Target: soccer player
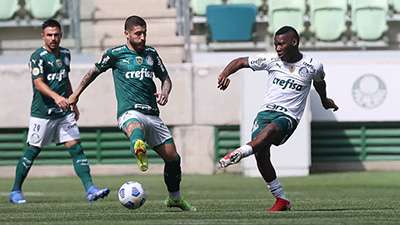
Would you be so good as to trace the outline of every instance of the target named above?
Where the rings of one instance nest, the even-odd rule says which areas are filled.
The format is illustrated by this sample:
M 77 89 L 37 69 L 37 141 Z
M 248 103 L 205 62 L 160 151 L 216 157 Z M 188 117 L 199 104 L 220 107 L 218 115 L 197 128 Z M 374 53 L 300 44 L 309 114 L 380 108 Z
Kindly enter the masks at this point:
M 255 118 L 252 130 L 252 140 L 246 144 L 224 156 L 219 162 L 221 168 L 238 163 L 241 159 L 254 154 L 256 159 L 258 168 L 269 189 L 276 200 L 274 204 L 268 211 L 270 212 L 290 210 L 291 206 L 290 202 L 286 196 L 282 186 L 277 178 L 275 170 L 270 160 L 270 148 L 272 144 L 277 146 L 283 144 L 291 135 L 294 131 L 303 113 L 306 104 L 306 100 L 312 83 L 320 97 L 322 105 L 325 109 L 332 109 L 336 111 L 338 107 L 331 98 L 327 98 L 326 91 L 326 84 L 324 80 L 325 75 L 322 64 L 315 59 L 300 52 L 298 48 L 299 42 L 299 36 L 297 32 L 294 28 L 288 26 L 284 26 L 275 33 L 274 39 L 274 43 L 277 56 L 273 57 L 268 57 L 264 55 L 260 55 L 253 57 L 243 57 L 232 60 L 224 69 L 220 74 L 218 78 L 218 88 L 222 90 L 226 89 L 230 83 L 229 76 L 242 68 L 250 68 L 255 71 L 258 70 L 264 70 L 266 75 L 270 77 L 267 90 L 264 99 L 264 103 L 262 107 Z
M 70 51 L 60 46 L 62 35 L 61 26 L 56 20 L 50 19 L 42 23 L 42 34 L 43 46 L 35 50 L 31 56 L 29 64 L 30 68 L 33 87 L 33 97 L 31 107 L 31 113 L 28 136 L 27 140 L 28 146 L 17 164 L 14 184 L 11 192 L 9 196 L 9 202 L 16 204 L 21 204 L 26 203 L 22 190 L 22 185 L 35 159 L 40 152 L 42 147 L 53 141 L 59 144 L 63 144 L 72 157 L 73 165 L 76 173 L 81 180 L 85 189 L 87 200 L 91 202 L 107 196 L 109 192 L 108 188 L 100 189 L 95 186 L 91 178 L 89 165 L 86 157 L 80 144 L 80 136 L 76 121 L 79 117 L 79 112 L 77 106 L 73 107 L 73 111 L 70 110 L 67 99 L 72 93 L 71 83 L 68 76 L 70 71 Z
M 159 117 L 159 109 L 157 104 L 164 105 L 168 102 L 168 98 L 172 87 L 171 81 L 167 71 L 163 63 L 156 50 L 152 47 L 145 45 L 147 26 L 145 20 L 138 16 L 129 16 L 125 22 L 124 33 L 127 39 L 126 44 L 109 49 L 104 53 L 100 61 L 94 65 L 82 79 L 80 84 L 75 91 L 69 98 L 69 104 L 75 105 L 79 97 L 89 84 L 100 74 L 111 68 L 112 70 L 118 107 L 117 111 L 117 115 L 119 127 L 130 140 L 130 150 L 137 158 L 137 162 L 140 170 L 145 172 L 148 168 L 147 151 L 150 148 L 154 149 L 165 162 L 164 173 L 164 180 L 168 190 L 169 196 L 165 202 L 168 207 L 177 207 L 184 211 L 193 211 L 197 210 L 181 197 L 180 189 L 181 175 L 180 157 L 177 151 L 171 134 L 167 127 Z M 157 92 L 155 84 L 153 80 L 154 76 L 161 80 L 161 91 Z

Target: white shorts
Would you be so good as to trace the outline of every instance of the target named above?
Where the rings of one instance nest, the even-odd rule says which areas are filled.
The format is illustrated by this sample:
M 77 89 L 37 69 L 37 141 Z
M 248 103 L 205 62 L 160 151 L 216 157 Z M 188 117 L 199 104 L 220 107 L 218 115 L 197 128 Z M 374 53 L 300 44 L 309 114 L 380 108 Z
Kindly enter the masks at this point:
M 161 144 L 172 137 L 172 136 L 168 128 L 164 123 L 158 116 L 150 115 L 146 115 L 140 112 L 133 110 L 129 110 L 121 115 L 118 119 L 118 124 L 120 129 L 124 129 L 123 128 L 126 122 L 133 119 L 140 122 L 143 125 L 144 129 L 145 140 L 148 145 L 152 148 Z
M 80 135 L 74 113 L 71 113 L 61 118 L 55 119 L 46 119 L 34 117 L 30 117 L 29 129 L 27 141 L 28 144 L 33 146 L 40 147 L 44 146 L 54 141 L 57 144 L 63 143 L 74 140 L 80 140 Z

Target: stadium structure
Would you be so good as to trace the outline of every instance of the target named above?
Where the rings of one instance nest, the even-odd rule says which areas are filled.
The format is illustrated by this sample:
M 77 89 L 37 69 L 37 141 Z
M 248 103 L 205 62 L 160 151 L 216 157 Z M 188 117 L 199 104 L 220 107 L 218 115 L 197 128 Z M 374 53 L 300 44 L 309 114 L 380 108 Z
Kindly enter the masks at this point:
M 2 0 L 0 15 L 0 87 L 2 109 L 0 113 L 0 176 L 13 176 L 16 163 L 26 145 L 27 128 L 32 91 L 31 81 L 27 64 L 31 52 L 42 44 L 40 37 L 40 26 L 45 19 L 55 18 L 62 23 L 64 34 L 62 46 L 72 49 L 71 76 L 74 88 L 86 71 L 98 60 L 105 49 L 125 43 L 123 28 L 125 18 L 131 15 L 139 15 L 148 22 L 147 44 L 155 47 L 166 65 L 173 83 L 173 88 L 168 105 L 161 108 L 161 116 L 171 128 L 179 151 L 182 156 L 184 173 L 211 174 L 219 171 L 216 167 L 219 158 L 248 140 L 249 126 L 252 121 L 255 106 L 261 106 L 259 99 L 263 92 L 263 75 L 246 69 L 233 76 L 228 91 L 222 92 L 217 89 L 217 77 L 227 63 L 236 57 L 254 55 L 262 53 L 274 54 L 273 34 L 280 26 L 287 25 L 295 27 L 301 35 L 301 50 L 316 57 L 323 63 L 327 74 L 328 94 L 338 103 L 340 110 L 336 113 L 324 111 L 314 90 L 310 96 L 308 109 L 292 141 L 276 152 L 284 151 L 282 163 L 277 165 L 278 173 L 285 175 L 302 175 L 317 171 L 346 170 L 387 170 L 400 169 L 400 105 L 395 94 L 400 80 L 397 74 L 400 69 L 399 44 L 400 0 L 209 0 L 69 0 Z M 79 104 L 81 115 L 79 122 L 83 146 L 92 166 L 94 174 L 130 173 L 137 170 L 126 139 L 117 128 L 115 94 L 110 70 L 93 83 L 81 98 Z M 35 164 L 57 168 L 52 175 L 73 174 L 68 155 L 56 145 L 45 147 Z M 153 152 L 149 153 L 151 172 L 162 173 L 161 159 Z M 255 170 L 245 162 L 222 172 L 243 172 Z M 40 167 L 33 167 L 32 175 L 40 175 Z

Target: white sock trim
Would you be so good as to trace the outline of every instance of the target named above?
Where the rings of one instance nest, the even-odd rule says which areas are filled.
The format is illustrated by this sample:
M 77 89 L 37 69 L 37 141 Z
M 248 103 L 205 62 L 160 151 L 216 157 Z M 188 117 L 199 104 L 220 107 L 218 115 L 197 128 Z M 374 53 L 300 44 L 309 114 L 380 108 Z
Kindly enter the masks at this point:
M 272 194 L 275 198 L 280 198 L 288 200 L 286 196 L 282 186 L 277 178 L 276 179 L 272 181 L 267 183 L 268 188 Z
M 169 196 L 173 198 L 180 198 L 181 196 L 180 191 L 176 191 L 178 192 L 169 192 Z
M 253 150 L 251 146 L 249 145 L 244 145 L 240 147 L 240 148 L 241 153 L 242 151 L 243 157 L 245 157 L 249 156 L 253 154 Z

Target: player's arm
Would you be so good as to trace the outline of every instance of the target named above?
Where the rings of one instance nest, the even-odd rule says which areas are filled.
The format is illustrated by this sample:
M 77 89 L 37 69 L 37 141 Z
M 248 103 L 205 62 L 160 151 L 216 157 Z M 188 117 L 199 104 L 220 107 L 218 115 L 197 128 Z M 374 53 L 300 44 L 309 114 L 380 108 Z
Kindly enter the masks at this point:
M 77 102 L 79 98 L 82 93 L 89 85 L 89 84 L 93 82 L 101 72 L 96 66 L 94 66 L 85 74 L 80 83 L 74 92 L 69 96 L 68 100 L 69 104 L 73 105 L 74 106 Z
M 68 104 L 67 99 L 61 96 L 54 91 L 44 82 L 44 78 L 41 76 L 40 76 L 33 80 L 33 81 L 35 88 L 44 96 L 52 98 L 57 105 L 59 107 L 64 110 L 65 110 L 68 108 Z
M 168 102 L 168 98 L 172 88 L 172 82 L 168 74 L 164 75 L 166 76 L 160 77 L 161 83 L 161 90 L 159 93 L 155 93 L 157 100 L 158 104 L 163 105 L 164 105 Z
M 80 112 L 76 104 L 73 104 L 72 107 L 72 109 L 75 114 L 75 120 L 79 120 L 80 114 Z M 69 79 L 68 78 L 68 82 L 67 85 L 68 83 L 67 92 L 67 96 L 71 96 L 73 92 L 71 83 Z M 69 99 L 68 102 L 69 104 Z
M 97 78 L 97 76 L 109 69 L 113 67 L 115 62 L 114 57 L 112 53 L 113 49 L 107 49 L 103 54 L 101 60 L 94 65 L 82 78 L 80 83 L 74 92 L 69 96 L 68 101 L 73 107 L 77 102 L 78 102 L 79 98 L 82 93 L 89 85 L 91 83 Z
M 318 94 L 319 94 L 321 101 L 322 104 L 325 109 L 333 109 L 333 111 L 337 111 L 338 109 L 338 107 L 332 99 L 328 98 L 327 99 L 326 87 L 326 83 L 324 80 L 316 81 L 314 79 L 313 85 Z
M 155 60 L 154 69 L 155 74 L 158 79 L 160 79 L 161 83 L 161 88 L 160 92 L 156 92 L 155 94 L 157 103 L 161 105 L 165 105 L 168 101 L 168 98 L 172 88 L 172 82 L 166 68 L 161 59 L 156 51 L 154 51 L 153 59 Z
M 227 78 L 232 74 L 236 72 L 240 69 L 245 68 L 250 68 L 248 61 L 248 57 L 241 57 L 233 60 L 228 64 L 220 74 L 218 77 L 218 80 L 217 84 L 218 84 L 217 88 L 224 90 L 229 86 L 230 81 L 231 80 Z

